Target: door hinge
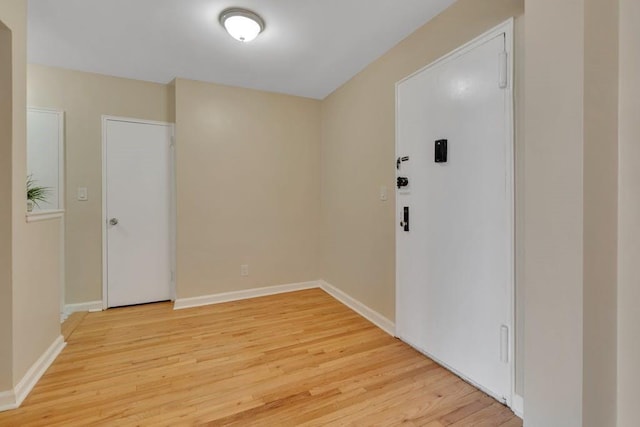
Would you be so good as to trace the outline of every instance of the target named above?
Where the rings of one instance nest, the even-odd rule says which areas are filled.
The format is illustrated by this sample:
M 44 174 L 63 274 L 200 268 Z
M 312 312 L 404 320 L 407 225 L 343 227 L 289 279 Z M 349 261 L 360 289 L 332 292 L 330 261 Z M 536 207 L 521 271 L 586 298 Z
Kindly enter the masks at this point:
M 509 329 L 506 325 L 502 325 L 500 329 L 500 335 L 501 341 L 500 356 L 502 363 L 509 363 Z
M 508 55 L 506 51 L 499 53 L 499 59 L 500 63 L 499 70 L 499 86 L 502 90 L 508 87 Z

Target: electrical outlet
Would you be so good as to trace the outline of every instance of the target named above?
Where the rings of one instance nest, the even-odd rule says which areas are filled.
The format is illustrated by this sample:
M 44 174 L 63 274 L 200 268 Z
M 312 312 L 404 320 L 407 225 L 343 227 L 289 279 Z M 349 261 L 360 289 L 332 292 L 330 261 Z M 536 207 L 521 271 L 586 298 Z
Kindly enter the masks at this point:
M 249 265 L 248 265 L 245 264 L 240 266 L 240 275 L 243 276 L 249 276 Z

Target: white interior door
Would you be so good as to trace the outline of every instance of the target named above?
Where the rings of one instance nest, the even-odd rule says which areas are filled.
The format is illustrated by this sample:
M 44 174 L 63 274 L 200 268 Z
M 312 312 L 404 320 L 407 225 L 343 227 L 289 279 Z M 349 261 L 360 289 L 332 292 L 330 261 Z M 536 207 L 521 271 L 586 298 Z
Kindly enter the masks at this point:
M 509 78 L 507 33 L 499 33 L 481 40 L 469 47 L 442 60 L 397 85 L 397 132 L 398 176 L 408 178 L 409 185 L 398 189 L 398 222 L 405 221 L 405 207 L 409 209 L 408 232 L 402 226 L 397 233 L 397 333 L 399 337 L 497 398 L 510 404 L 512 371 L 511 366 L 513 269 L 513 147 L 510 119 L 512 97 Z M 436 163 L 436 142 L 440 140 L 447 140 L 447 162 Z
M 114 307 L 168 300 L 172 298 L 171 194 L 172 182 L 171 153 L 172 125 L 104 118 L 104 176 L 105 246 L 105 262 L 107 306 Z

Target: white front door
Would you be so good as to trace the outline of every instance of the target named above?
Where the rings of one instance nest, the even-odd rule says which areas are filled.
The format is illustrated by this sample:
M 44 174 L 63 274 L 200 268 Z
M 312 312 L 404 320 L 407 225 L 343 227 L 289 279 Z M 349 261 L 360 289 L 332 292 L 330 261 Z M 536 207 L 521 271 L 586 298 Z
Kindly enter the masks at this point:
M 104 142 L 104 162 L 105 264 L 106 306 L 113 307 L 168 300 L 172 299 L 171 198 L 171 155 L 172 125 L 130 121 L 125 119 L 105 118 L 103 122 Z
M 512 99 L 506 55 L 510 49 L 505 32 L 484 39 L 464 50 L 442 60 L 398 84 L 397 91 L 398 112 L 397 131 L 398 178 L 407 178 L 409 184 L 398 189 L 397 206 L 397 334 L 402 339 L 502 401 L 511 402 L 511 368 L 513 264 L 513 188 L 511 127 L 509 123 Z M 408 214 L 408 226 L 404 225 L 406 209 Z

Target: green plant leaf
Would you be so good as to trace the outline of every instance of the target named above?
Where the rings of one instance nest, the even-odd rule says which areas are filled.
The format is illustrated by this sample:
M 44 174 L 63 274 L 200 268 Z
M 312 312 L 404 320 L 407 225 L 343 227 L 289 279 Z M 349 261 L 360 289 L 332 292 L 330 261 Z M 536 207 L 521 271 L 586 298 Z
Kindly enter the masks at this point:
M 35 205 L 39 207 L 39 202 L 46 202 L 50 192 L 50 188 L 36 185 L 36 180 L 34 180 L 32 175 L 27 176 L 26 186 L 27 200 L 31 200 Z

